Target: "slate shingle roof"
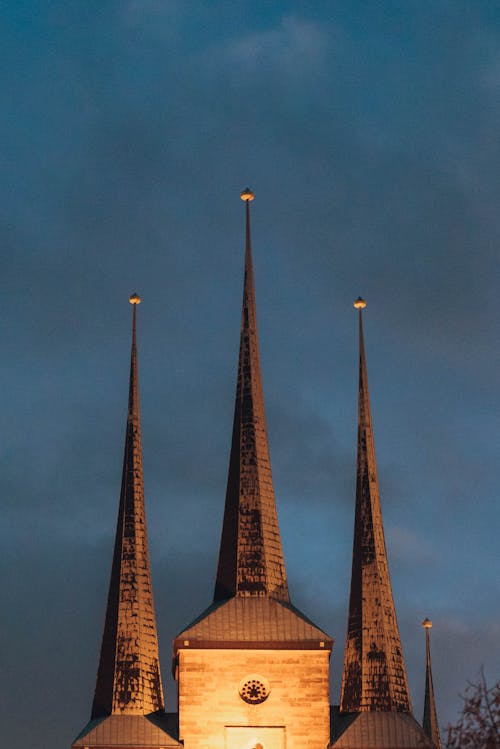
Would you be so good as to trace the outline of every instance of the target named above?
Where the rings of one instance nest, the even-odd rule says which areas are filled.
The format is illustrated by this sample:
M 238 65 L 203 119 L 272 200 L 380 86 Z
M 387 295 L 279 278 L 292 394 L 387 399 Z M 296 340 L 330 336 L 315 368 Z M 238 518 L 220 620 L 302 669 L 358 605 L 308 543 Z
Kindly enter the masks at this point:
M 182 746 L 176 737 L 178 730 L 178 719 L 176 714 L 167 714 L 163 713 L 148 716 L 134 715 L 112 715 L 105 718 L 94 719 L 88 724 L 74 742 L 72 746 L 75 749 L 82 747 L 121 747 L 141 747 L 141 749 L 158 749 L 162 747 L 178 747 Z
M 234 597 L 228 601 L 214 604 L 174 639 L 174 652 L 188 642 L 188 647 L 221 648 L 241 647 L 258 648 L 292 648 L 310 649 L 323 648 L 330 651 L 334 641 L 292 605 L 266 597 Z
M 359 337 L 360 343 L 357 470 L 355 522 L 351 584 L 341 699 L 341 708 L 344 712 L 371 711 L 412 711 L 405 666 L 391 588 L 381 511 L 363 335 L 362 312 L 363 300 L 359 300 Z
M 246 203 L 246 242 L 244 283 L 237 382 L 230 458 L 223 524 L 214 597 L 214 601 L 225 600 L 233 596 L 258 596 L 267 595 L 283 601 L 289 601 L 289 596 L 275 502 L 270 462 L 261 375 L 250 232 L 250 202 L 254 195 L 248 190 L 241 194 Z
M 341 714 L 335 707 L 332 719 L 332 740 L 331 747 L 335 749 L 434 749 L 432 744 L 411 714 L 398 712 L 363 712 L 355 714 Z
M 92 719 L 114 713 L 147 714 L 164 709 L 158 650 L 158 644 L 153 599 L 147 537 L 144 495 L 136 333 L 136 313 L 137 303 L 133 303 L 133 321 L 128 408 L 122 480 L 114 552 L 96 686 L 92 710 Z M 135 294 L 130 300 L 139 298 Z

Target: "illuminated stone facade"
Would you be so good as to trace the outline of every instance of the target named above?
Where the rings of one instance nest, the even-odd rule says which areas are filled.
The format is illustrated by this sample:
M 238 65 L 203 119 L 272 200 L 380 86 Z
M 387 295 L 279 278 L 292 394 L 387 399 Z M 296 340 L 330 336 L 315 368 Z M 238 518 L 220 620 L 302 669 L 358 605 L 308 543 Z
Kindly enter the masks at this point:
M 284 749 L 290 747 L 313 749 L 326 746 L 329 741 L 329 653 L 322 650 L 242 649 L 197 649 L 181 648 L 178 653 L 179 703 L 179 736 L 187 749 L 203 749 L 208 746 L 232 749 L 251 749 L 260 743 L 264 749 Z M 250 704 L 241 697 L 240 690 L 245 681 L 260 680 L 269 693 L 265 699 L 257 704 Z

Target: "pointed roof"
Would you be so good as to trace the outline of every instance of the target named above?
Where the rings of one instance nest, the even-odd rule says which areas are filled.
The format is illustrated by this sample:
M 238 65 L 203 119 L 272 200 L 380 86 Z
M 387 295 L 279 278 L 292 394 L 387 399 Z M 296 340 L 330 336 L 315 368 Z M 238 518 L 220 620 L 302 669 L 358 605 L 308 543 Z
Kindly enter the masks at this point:
M 92 711 L 92 719 L 114 714 L 129 715 L 145 715 L 164 708 L 149 560 L 144 499 L 136 333 L 136 311 L 140 298 L 133 294 L 129 299 L 133 307 L 132 340 L 128 409 L 122 479 L 114 553 L 98 672 Z
M 339 749 L 433 749 L 432 744 L 425 735 L 417 721 L 410 713 L 392 712 L 377 712 L 339 713 L 334 706 L 332 718 L 332 742 L 330 746 Z
M 215 591 L 213 604 L 174 639 L 174 660 L 179 649 L 190 648 L 324 649 L 331 652 L 333 640 L 290 603 L 275 503 L 269 455 L 259 354 L 250 229 L 250 204 L 254 195 L 248 188 L 240 194 L 246 205 L 246 237 L 245 270 L 237 385 L 229 471 Z
M 201 649 L 227 649 L 243 647 L 247 649 L 299 649 L 303 650 L 318 649 L 332 650 L 333 640 L 291 604 L 270 597 L 256 596 L 249 597 L 235 596 L 228 600 L 215 603 L 206 610 L 180 634 L 174 639 L 174 655 L 180 648 Z
M 167 714 L 162 712 L 148 715 L 112 715 L 91 720 L 75 740 L 72 745 L 72 749 L 122 749 L 134 747 L 144 747 L 144 749 L 165 749 L 169 747 L 180 747 L 184 746 L 174 737 L 178 735 L 178 714 Z
M 356 502 L 352 570 L 349 611 L 340 707 L 342 712 L 379 711 L 412 712 L 405 666 L 391 588 L 380 503 L 363 334 L 362 311 L 366 304 L 360 297 L 353 305 L 359 310 L 359 341 L 360 347 Z
M 441 739 L 439 729 L 432 676 L 430 646 L 430 630 L 432 627 L 432 622 L 426 618 L 421 625 L 425 628 L 426 640 L 426 664 L 425 693 L 423 717 L 422 725 L 425 733 L 433 743 L 436 749 L 441 749 Z
M 234 596 L 267 596 L 288 603 L 289 596 L 273 489 L 264 406 L 258 339 L 250 228 L 250 203 L 255 196 L 248 188 L 240 194 L 246 205 L 246 251 L 238 373 L 231 448 L 224 517 L 214 598 L 215 602 L 226 600 Z

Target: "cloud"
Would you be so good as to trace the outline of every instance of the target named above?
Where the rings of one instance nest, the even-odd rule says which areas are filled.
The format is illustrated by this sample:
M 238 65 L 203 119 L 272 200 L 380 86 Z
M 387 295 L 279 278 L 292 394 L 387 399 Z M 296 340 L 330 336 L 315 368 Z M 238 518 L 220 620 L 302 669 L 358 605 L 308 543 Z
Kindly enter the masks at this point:
M 205 53 L 216 60 L 219 56 L 233 66 L 235 75 L 253 75 L 258 72 L 268 74 L 272 71 L 300 81 L 303 71 L 321 64 L 328 37 L 327 28 L 308 19 L 286 14 L 280 20 L 278 24 L 272 28 L 253 32 L 237 39 L 231 40 L 220 48 L 212 49 Z
M 173 0 L 128 0 L 121 4 L 122 17 L 127 25 L 140 27 L 147 25 L 147 29 L 156 29 L 157 34 L 167 33 L 171 36 L 177 30 L 177 26 L 171 23 L 183 15 L 183 4 Z
M 91 697 L 118 502 L 127 388 L 131 290 L 141 292 L 139 347 L 147 506 L 164 671 L 168 670 L 170 637 L 204 606 L 211 593 L 226 480 L 236 369 L 244 239 L 243 213 L 238 194 L 247 182 L 256 190 L 252 224 L 263 374 L 274 480 L 291 589 L 296 603 L 336 637 L 335 678 L 340 674 L 348 597 L 355 479 L 357 345 L 352 299 L 360 293 L 368 297 L 365 332 L 383 508 L 395 595 L 412 681 L 417 688 L 422 674 L 421 618 L 434 617 L 433 644 L 443 720 L 455 712 L 463 682 L 485 661 L 495 674 L 495 636 L 487 623 L 498 621 L 497 586 L 497 330 L 499 121 L 496 91 L 498 19 L 484 15 L 486 5 L 371 9 L 360 16 L 351 4 L 318 4 L 313 13 L 287 5 L 222 3 L 213 8 L 152 2 L 71 2 L 55 10 L 10 4 L 0 34 L 6 60 L 4 78 L 2 233 L 4 438 L 1 454 L 5 575 L 11 605 L 7 641 L 26 656 L 10 660 L 9 747 L 25 746 L 30 730 L 18 706 L 34 705 L 33 720 L 51 745 L 62 745 L 83 721 Z M 50 675 L 51 695 L 36 690 L 29 664 Z M 67 724 L 54 725 L 63 705 Z
M 438 554 L 436 549 L 432 547 L 429 541 L 422 533 L 410 528 L 392 525 L 386 523 L 385 527 L 386 537 L 390 546 L 391 554 L 395 564 L 397 564 L 403 561 L 415 565 L 422 563 L 429 565 L 441 559 L 441 554 Z

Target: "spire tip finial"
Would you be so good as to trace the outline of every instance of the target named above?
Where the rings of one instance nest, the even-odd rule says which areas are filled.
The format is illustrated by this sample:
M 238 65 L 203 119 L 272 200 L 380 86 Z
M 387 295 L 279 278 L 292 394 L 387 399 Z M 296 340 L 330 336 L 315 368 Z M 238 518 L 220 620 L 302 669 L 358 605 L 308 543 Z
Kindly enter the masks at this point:
M 136 293 L 134 293 L 130 295 L 129 300 L 130 304 L 135 305 L 140 304 L 141 302 L 141 297 Z
M 422 625 L 425 629 L 429 629 L 432 628 L 432 621 L 429 619 L 427 618 L 426 617 L 422 623 Z
M 366 306 L 366 302 L 361 296 L 357 296 L 359 297 L 354 301 L 353 305 L 355 309 L 359 309 L 360 310 L 365 308 Z
M 254 195 L 254 194 L 250 188 L 246 187 L 240 194 L 241 199 L 245 202 L 253 201 L 255 196 Z

